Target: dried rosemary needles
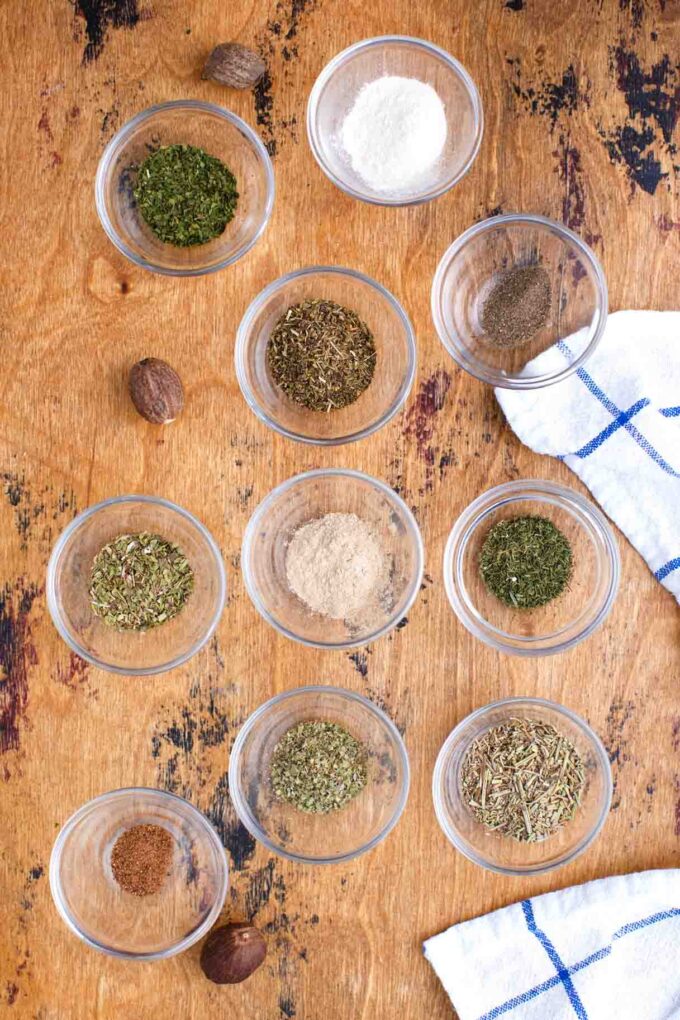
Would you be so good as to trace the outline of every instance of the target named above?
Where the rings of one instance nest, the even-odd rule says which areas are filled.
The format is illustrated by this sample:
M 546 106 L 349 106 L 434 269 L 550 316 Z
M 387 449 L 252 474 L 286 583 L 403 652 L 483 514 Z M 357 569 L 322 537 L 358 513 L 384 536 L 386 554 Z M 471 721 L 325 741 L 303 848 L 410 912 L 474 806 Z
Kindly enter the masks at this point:
M 121 534 L 101 549 L 94 560 L 91 573 L 90 596 L 92 611 L 108 625 L 118 630 L 142 631 L 161 624 L 171 619 L 183 608 L 194 587 L 194 576 L 188 561 L 178 546 L 154 533 Z
M 517 609 L 532 609 L 546 604 L 560 595 L 566 588 L 572 575 L 573 559 L 571 547 L 565 535 L 547 518 L 536 515 L 528 515 L 499 521 L 491 527 L 481 547 L 479 558 L 480 573 L 487 589 L 509 607 Z
M 582 759 L 572 743 L 549 723 L 526 718 L 510 718 L 508 722 L 491 728 L 471 743 L 462 765 L 461 782 L 463 799 L 477 820 L 490 829 L 523 842 L 536 842 L 550 836 L 573 817 L 579 806 L 585 782 L 585 769 Z
M 313 411 L 327 412 L 345 407 L 355 402 L 372 382 L 376 364 L 376 351 L 373 334 L 354 311 L 329 300 L 310 299 L 290 307 L 279 319 L 272 330 L 267 349 L 267 362 L 273 379 L 290 400 Z

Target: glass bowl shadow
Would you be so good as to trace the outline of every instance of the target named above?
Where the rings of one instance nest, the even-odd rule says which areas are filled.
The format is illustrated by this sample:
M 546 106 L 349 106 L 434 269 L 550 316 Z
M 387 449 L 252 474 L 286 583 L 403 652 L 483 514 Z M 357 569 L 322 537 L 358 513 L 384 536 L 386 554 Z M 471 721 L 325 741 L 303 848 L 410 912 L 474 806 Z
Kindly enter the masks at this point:
M 476 637 L 499 651 L 520 656 L 534 657 L 566 651 L 591 635 L 602 623 L 610 611 L 617 593 L 620 571 L 619 552 L 612 529 L 599 509 L 573 490 L 545 481 L 519 480 L 495 487 L 482 494 L 465 509 L 454 525 L 447 542 L 443 563 L 445 586 L 451 606 L 462 623 Z M 534 609 L 517 609 L 508 606 L 487 589 L 480 574 L 479 559 L 481 548 L 491 528 L 500 521 L 527 515 L 546 517 L 563 533 L 571 545 L 573 561 L 572 575 L 566 590 L 551 602 Z
M 97 211 L 104 230 L 116 248 L 136 265 L 160 274 L 176 276 L 195 276 L 214 272 L 235 262 L 251 249 L 265 230 L 273 208 L 275 188 L 271 159 L 257 134 L 236 115 L 217 105 L 195 100 L 182 100 L 163 103 L 142 111 L 119 130 L 106 147 L 98 166 L 95 183 L 95 196 Z M 239 196 L 236 213 L 219 236 L 202 245 L 179 247 L 161 241 L 140 216 L 134 195 L 139 165 L 158 147 L 171 144 L 189 144 L 200 148 L 223 161 L 235 175 Z
M 330 864 L 353 859 L 377 846 L 398 822 L 407 801 L 410 777 L 407 752 L 399 731 L 383 711 L 361 695 L 334 686 L 312 685 L 278 695 L 261 706 L 246 720 L 235 741 L 229 764 L 229 787 L 233 803 L 240 820 L 252 835 L 276 854 L 296 862 L 312 864 Z M 341 725 L 366 746 L 369 779 L 366 787 L 341 810 L 323 815 L 303 812 L 275 797 L 270 785 L 270 762 L 277 743 L 291 727 L 308 720 L 330 721 Z
M 484 220 L 468 229 L 448 249 L 438 265 L 432 285 L 431 306 L 434 323 L 441 342 L 460 367 L 480 380 L 497 387 L 522 390 L 534 389 L 560 382 L 579 368 L 595 350 L 604 332 L 608 305 L 607 286 L 603 271 L 593 251 L 571 230 L 542 216 L 526 214 L 506 214 Z M 542 266 L 550 280 L 550 304 L 546 322 L 523 344 L 514 348 L 496 345 L 485 334 L 481 323 L 485 301 L 505 272 L 514 267 Z
M 170 793 L 144 788 L 127 788 L 106 793 L 84 804 L 63 826 L 54 845 L 49 866 L 50 888 L 57 910 L 70 931 L 89 946 L 107 954 L 129 960 L 147 961 L 171 957 L 191 947 L 209 931 L 222 909 L 228 889 L 228 862 L 219 837 L 205 817 L 185 800 Z M 111 869 L 111 852 L 118 838 L 129 828 L 141 824 L 161 826 L 173 836 L 173 856 L 169 875 L 159 891 L 141 898 L 119 887 Z
M 189 512 L 169 501 L 155 497 L 129 495 L 110 499 L 92 506 L 76 517 L 58 539 L 49 560 L 46 586 L 48 608 L 59 634 L 75 653 L 95 666 L 124 675 L 153 675 L 175 668 L 196 654 L 210 638 L 218 625 L 226 601 L 226 574 L 219 549 L 207 529 Z M 182 610 L 174 618 L 144 632 L 115 630 L 92 612 L 89 594 L 91 569 L 94 558 L 103 546 L 121 534 L 154 532 L 178 545 L 188 560 L 194 575 L 194 588 Z
M 415 518 L 401 498 L 382 482 L 360 472 L 338 469 L 313 470 L 293 477 L 270 492 L 254 511 L 244 533 L 241 564 L 245 585 L 253 604 L 266 621 L 285 636 L 311 647 L 346 649 L 371 642 L 391 631 L 409 611 L 419 592 L 424 566 L 423 544 Z M 288 544 L 298 527 L 332 512 L 356 515 L 371 525 L 391 563 L 388 600 L 376 607 L 361 621 L 335 620 L 311 611 L 290 589 L 287 582 L 286 559 Z
M 236 374 L 243 395 L 251 410 L 269 427 L 288 438 L 313 445 L 334 446 L 362 439 L 382 428 L 402 407 L 412 386 L 416 365 L 416 347 L 414 333 L 407 315 L 392 294 L 371 278 L 353 270 L 328 266 L 303 268 L 275 280 L 256 297 L 247 310 L 238 329 L 235 351 Z M 279 318 L 293 305 L 315 298 L 333 301 L 356 312 L 373 334 L 376 350 L 376 367 L 371 383 L 355 402 L 346 407 L 328 412 L 310 410 L 290 400 L 274 380 L 269 369 L 267 351 L 270 335 Z
M 454 847 L 475 863 L 489 870 L 508 875 L 538 874 L 550 871 L 574 860 L 594 841 L 606 820 L 612 799 L 612 780 L 609 759 L 600 739 L 582 718 L 564 707 L 544 699 L 519 697 L 494 702 L 470 714 L 453 730 L 440 750 L 434 770 L 432 787 L 435 810 L 440 827 Z M 461 787 L 461 768 L 472 742 L 490 729 L 517 717 L 526 718 L 551 724 L 571 741 L 584 762 L 586 778 L 580 805 L 574 817 L 551 836 L 536 842 L 521 842 L 488 829 L 473 816 L 463 799 Z
M 363 40 L 340 52 L 322 70 L 311 91 L 307 108 L 307 133 L 313 155 L 326 176 L 345 193 L 359 200 L 376 205 L 397 206 L 425 203 L 442 195 L 454 186 L 470 169 L 478 152 L 483 132 L 483 113 L 480 97 L 474 82 L 464 67 L 446 51 L 424 40 L 406 36 L 388 35 Z M 434 88 L 444 105 L 448 131 L 444 149 L 434 166 L 415 183 L 398 191 L 381 191 L 372 187 L 355 172 L 341 141 L 342 124 L 363 86 L 384 75 L 395 75 L 418 79 Z

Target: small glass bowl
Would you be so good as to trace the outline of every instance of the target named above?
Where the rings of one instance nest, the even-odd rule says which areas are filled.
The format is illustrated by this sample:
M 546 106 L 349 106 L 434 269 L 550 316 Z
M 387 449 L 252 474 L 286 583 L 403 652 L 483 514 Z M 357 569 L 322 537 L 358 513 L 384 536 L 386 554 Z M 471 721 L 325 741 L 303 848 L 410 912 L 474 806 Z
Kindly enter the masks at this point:
M 391 631 L 409 611 L 420 589 L 424 566 L 423 544 L 415 518 L 401 498 L 382 482 L 356 471 L 329 469 L 312 471 L 292 477 L 270 492 L 255 510 L 246 528 L 242 546 L 241 566 L 247 591 L 257 610 L 280 633 L 307 646 L 322 648 L 346 649 L 371 642 Z M 384 553 L 391 558 L 390 597 L 387 606 L 374 607 L 363 623 L 331 619 L 311 611 L 289 588 L 286 575 L 286 557 L 289 540 L 299 527 L 330 512 L 355 514 L 370 524 L 381 541 Z
M 438 265 L 432 285 L 431 304 L 434 323 L 441 342 L 461 368 L 482 381 L 497 387 L 522 390 L 538 388 L 561 381 L 578 369 L 594 351 L 602 336 L 607 318 L 608 298 L 604 273 L 593 251 L 571 230 L 542 216 L 525 214 L 509 214 L 489 218 L 471 227 L 450 246 Z M 551 279 L 551 301 L 548 319 L 529 341 L 516 348 L 500 347 L 485 338 L 481 323 L 482 309 L 489 292 L 507 269 L 541 264 Z
M 228 887 L 228 865 L 224 849 L 216 832 L 204 816 L 185 800 L 170 793 L 144 788 L 128 788 L 106 793 L 88 802 L 75 812 L 62 828 L 52 850 L 49 871 L 51 893 L 60 916 L 71 932 L 91 947 L 119 958 L 145 961 L 170 957 L 184 951 L 202 938 L 213 925 L 223 907 Z M 142 824 L 157 825 L 167 830 L 174 839 L 173 861 L 168 877 L 158 893 L 140 897 L 122 889 L 115 880 L 111 867 L 111 852 L 118 838 L 129 828 Z
M 572 861 L 590 845 L 599 833 L 608 815 L 612 796 L 612 780 L 609 759 L 601 740 L 583 719 L 563 706 L 540 698 L 509 698 L 489 704 L 468 715 L 451 733 L 440 750 L 434 770 L 432 790 L 436 815 L 441 828 L 454 847 L 475 863 L 492 871 L 510 875 L 538 874 L 552 870 Z M 467 751 L 474 740 L 490 729 L 518 717 L 539 720 L 550 724 L 571 741 L 583 760 L 586 773 L 586 784 L 580 805 L 573 819 L 551 836 L 536 843 L 520 842 L 492 831 L 477 821 L 464 803 L 461 790 L 461 770 Z
M 273 208 L 275 187 L 271 160 L 263 144 L 251 128 L 237 116 L 215 104 L 193 100 L 183 100 L 163 103 L 142 111 L 119 130 L 106 147 L 98 166 L 95 183 L 96 206 L 103 228 L 114 245 L 135 264 L 157 273 L 175 276 L 197 276 L 217 271 L 235 262 L 250 250 L 265 230 Z M 136 181 L 136 169 L 156 147 L 170 144 L 190 144 L 201 148 L 224 162 L 235 175 L 239 197 L 235 215 L 221 235 L 205 244 L 182 248 L 160 241 L 138 213 L 133 192 Z
M 235 353 L 236 372 L 240 387 L 248 405 L 261 421 L 282 435 L 301 442 L 322 446 L 339 445 L 364 438 L 379 429 L 394 416 L 404 403 L 412 386 L 416 364 L 416 345 L 412 326 L 405 312 L 392 294 L 372 279 L 358 272 L 338 267 L 319 266 L 301 269 L 275 280 L 257 296 L 246 311 L 237 334 Z M 267 348 L 271 332 L 278 319 L 293 305 L 312 298 L 332 300 L 355 311 L 373 333 L 377 357 L 373 381 L 352 405 L 326 413 L 311 411 L 291 401 L 271 378 L 267 361 Z
M 190 658 L 210 639 L 222 615 L 226 597 L 226 576 L 221 554 L 212 536 L 192 514 L 175 504 L 161 498 L 129 495 L 110 499 L 90 507 L 73 520 L 59 538 L 50 557 L 47 573 L 47 604 L 54 623 L 62 638 L 76 654 L 96 666 L 116 673 L 128 675 L 151 675 L 175 668 Z M 178 545 L 187 558 L 194 573 L 194 588 L 182 610 L 167 622 L 144 632 L 114 630 L 93 613 L 89 599 L 90 577 L 93 560 L 103 546 L 122 533 L 154 532 Z
M 518 480 L 492 488 L 473 501 L 458 518 L 449 536 L 444 555 L 444 577 L 447 594 L 454 612 L 469 631 L 488 645 L 500 651 L 521 656 L 534 657 L 561 652 L 583 641 L 600 626 L 610 611 L 618 589 L 620 562 L 616 540 L 606 518 L 594 505 L 574 491 L 549 482 L 533 480 Z M 573 573 L 567 589 L 549 604 L 533 609 L 513 609 L 489 592 L 480 576 L 479 557 L 481 548 L 491 527 L 500 520 L 535 514 L 548 518 L 567 538 L 572 548 Z
M 279 694 L 261 706 L 246 720 L 238 735 L 231 753 L 229 768 L 229 790 L 238 816 L 250 833 L 274 853 L 297 862 L 315 864 L 327 864 L 350 860 L 372 849 L 385 838 L 397 823 L 406 804 L 410 778 L 407 752 L 399 731 L 384 712 L 361 695 L 334 686 L 312 685 Z M 368 749 L 369 779 L 366 787 L 341 810 L 324 815 L 306 813 L 275 797 L 270 787 L 270 762 L 275 747 L 286 732 L 298 723 L 311 720 L 331 721 L 344 727 Z
M 377 205 L 396 206 L 425 203 L 442 195 L 456 184 L 469 170 L 478 152 L 483 132 L 483 111 L 477 88 L 465 68 L 446 51 L 424 40 L 405 36 L 382 36 L 361 41 L 342 51 L 327 64 L 312 87 L 307 109 L 307 132 L 313 155 L 324 172 L 337 187 L 354 198 Z M 444 149 L 433 169 L 416 185 L 399 192 L 375 190 L 355 172 L 340 140 L 342 124 L 363 86 L 384 75 L 395 75 L 418 79 L 434 88 L 444 105 L 449 133 Z

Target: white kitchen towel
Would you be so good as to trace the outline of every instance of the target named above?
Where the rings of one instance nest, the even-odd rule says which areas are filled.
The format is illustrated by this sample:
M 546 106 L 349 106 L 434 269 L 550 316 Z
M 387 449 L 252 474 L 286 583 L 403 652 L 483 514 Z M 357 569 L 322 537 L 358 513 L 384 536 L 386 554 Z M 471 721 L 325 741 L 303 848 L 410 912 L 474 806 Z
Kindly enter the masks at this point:
M 595 881 L 533 898 L 454 926 L 424 942 L 424 951 L 462 1020 L 659 1020 L 680 1019 L 680 869 L 650 871 Z
M 642 555 L 657 579 L 680 600 L 680 313 L 628 310 L 610 314 L 600 344 L 590 359 L 565 381 L 533 391 L 494 390 L 507 420 L 520 439 L 534 451 L 559 457 L 580 476 L 600 505 Z M 532 368 L 547 372 L 572 360 L 569 337 L 547 350 L 532 362 Z

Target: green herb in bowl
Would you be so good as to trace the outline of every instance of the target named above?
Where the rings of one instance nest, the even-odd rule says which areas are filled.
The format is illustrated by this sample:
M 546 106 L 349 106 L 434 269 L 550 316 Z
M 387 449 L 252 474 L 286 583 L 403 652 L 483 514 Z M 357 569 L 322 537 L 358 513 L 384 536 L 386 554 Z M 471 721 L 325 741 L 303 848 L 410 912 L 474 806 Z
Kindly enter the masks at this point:
M 276 796 L 304 812 L 324 814 L 341 809 L 363 790 L 368 780 L 366 748 L 344 728 L 333 721 L 311 720 L 297 724 L 286 732 L 275 747 L 270 767 L 272 788 Z
M 93 561 L 90 586 L 90 602 L 92 610 L 107 625 L 121 631 L 142 631 L 162 624 L 176 616 L 184 606 L 194 588 L 194 577 L 190 564 L 178 546 L 154 533 L 121 534 L 101 549 Z
M 564 534 L 548 518 L 537 515 L 528 515 L 499 521 L 491 527 L 482 545 L 479 558 L 480 573 L 487 589 L 509 607 L 519 609 L 531 609 L 545 605 L 563 593 L 572 577 L 573 559 L 571 546 Z
M 152 231 L 161 241 L 179 247 L 188 247 L 204 244 L 221 235 L 234 216 L 239 198 L 235 176 L 221 160 L 192 145 L 175 144 L 160 147 L 146 158 L 139 168 L 134 194 L 140 214 Z

